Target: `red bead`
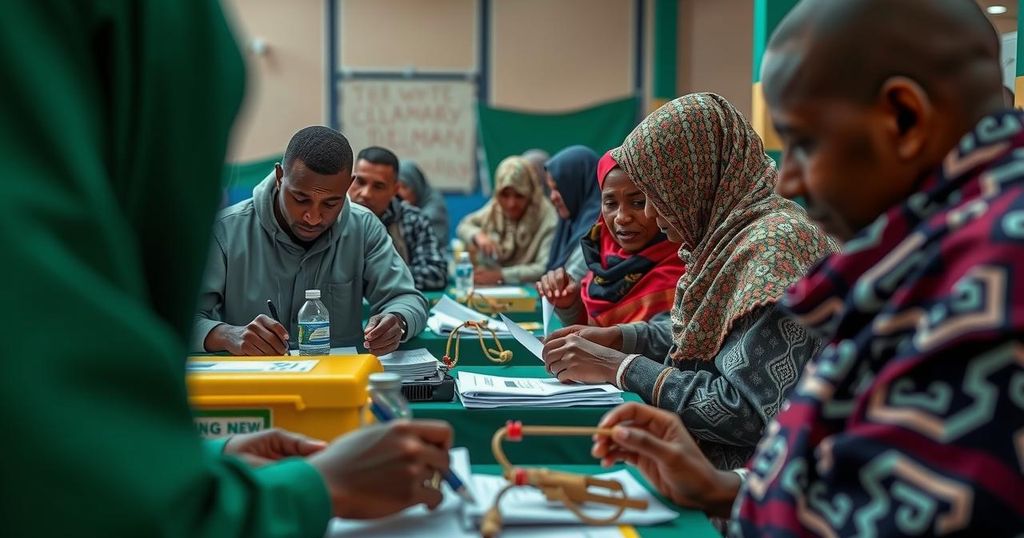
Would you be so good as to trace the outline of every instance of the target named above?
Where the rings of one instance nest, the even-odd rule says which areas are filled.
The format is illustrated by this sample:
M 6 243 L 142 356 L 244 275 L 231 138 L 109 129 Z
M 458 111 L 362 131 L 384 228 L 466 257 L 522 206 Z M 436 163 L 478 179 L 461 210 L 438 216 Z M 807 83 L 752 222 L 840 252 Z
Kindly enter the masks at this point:
M 528 485 L 527 474 L 526 470 L 522 468 L 514 468 L 514 479 L 513 483 L 517 486 L 521 486 Z
M 517 442 L 522 440 L 523 430 L 521 421 L 514 421 L 510 420 L 506 422 L 507 439 L 510 441 Z

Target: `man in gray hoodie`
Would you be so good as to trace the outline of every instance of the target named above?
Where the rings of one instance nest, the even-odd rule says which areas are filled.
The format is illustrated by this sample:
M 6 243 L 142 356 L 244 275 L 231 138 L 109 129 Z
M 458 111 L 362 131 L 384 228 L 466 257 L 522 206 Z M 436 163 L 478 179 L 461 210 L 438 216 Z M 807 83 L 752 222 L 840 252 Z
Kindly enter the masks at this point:
M 352 181 L 353 154 L 349 143 L 341 133 L 318 125 L 299 130 L 289 143 L 282 162 L 253 190 L 253 197 L 223 210 L 215 220 L 210 257 L 202 285 L 193 346 L 195 351 L 226 351 L 235 355 L 284 355 L 297 332 L 297 315 L 307 289 L 320 289 L 331 318 L 331 346 L 361 345 L 378 356 L 395 350 L 401 342 L 424 330 L 428 304 L 416 289 L 410 272 L 380 221 L 371 211 L 349 202 L 346 193 Z M 370 303 L 372 314 L 364 330 L 361 321 L 363 297 Z M 280 319 L 268 315 L 268 299 L 276 305 Z

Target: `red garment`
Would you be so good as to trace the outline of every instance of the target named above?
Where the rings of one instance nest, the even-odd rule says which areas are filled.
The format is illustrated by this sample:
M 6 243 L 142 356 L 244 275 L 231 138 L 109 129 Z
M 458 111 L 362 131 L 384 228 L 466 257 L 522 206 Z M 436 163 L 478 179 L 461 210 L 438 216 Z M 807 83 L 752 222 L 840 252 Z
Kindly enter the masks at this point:
M 678 255 L 679 245 L 668 241 L 664 234 L 660 234 L 639 253 L 632 254 L 623 249 L 615 240 L 603 217 L 599 217 L 590 232 L 582 238 L 581 243 L 589 270 L 581 282 L 581 296 L 591 325 L 604 326 L 648 320 L 657 314 L 671 310 L 678 281 L 685 271 L 685 266 Z M 608 152 L 599 160 L 597 178 L 601 188 L 607 174 L 618 165 Z

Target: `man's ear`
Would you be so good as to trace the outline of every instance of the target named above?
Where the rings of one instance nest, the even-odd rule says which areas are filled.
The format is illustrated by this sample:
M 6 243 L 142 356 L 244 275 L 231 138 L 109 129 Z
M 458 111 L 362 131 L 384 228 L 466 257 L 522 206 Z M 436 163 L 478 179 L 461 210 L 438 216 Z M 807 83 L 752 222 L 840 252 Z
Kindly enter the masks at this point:
M 282 179 L 284 175 L 284 171 L 282 166 L 279 162 L 275 164 L 275 184 L 277 188 L 280 188 L 281 186 Z
M 909 160 L 918 156 L 925 148 L 928 139 L 934 129 L 935 109 L 930 99 L 921 86 L 915 81 L 906 77 L 899 76 L 890 78 L 883 84 L 879 95 L 882 106 L 889 118 L 888 126 L 893 138 L 898 156 L 902 159 Z

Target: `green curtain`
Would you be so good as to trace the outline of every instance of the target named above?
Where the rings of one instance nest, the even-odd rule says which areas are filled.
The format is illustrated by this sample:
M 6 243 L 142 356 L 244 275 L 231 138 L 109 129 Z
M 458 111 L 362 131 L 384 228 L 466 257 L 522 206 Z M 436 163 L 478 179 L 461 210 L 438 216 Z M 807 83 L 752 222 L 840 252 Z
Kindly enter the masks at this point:
M 540 148 L 552 154 L 568 146 L 578 144 L 586 145 L 599 154 L 619 145 L 635 126 L 639 100 L 634 96 L 601 104 L 593 107 L 569 113 L 553 114 L 540 114 L 493 108 L 481 104 L 478 111 L 480 138 L 485 154 L 486 164 L 492 178 L 501 160 L 510 155 L 517 155 L 528 149 Z

